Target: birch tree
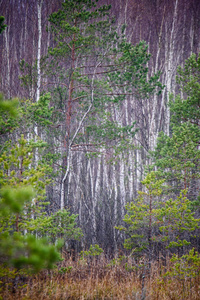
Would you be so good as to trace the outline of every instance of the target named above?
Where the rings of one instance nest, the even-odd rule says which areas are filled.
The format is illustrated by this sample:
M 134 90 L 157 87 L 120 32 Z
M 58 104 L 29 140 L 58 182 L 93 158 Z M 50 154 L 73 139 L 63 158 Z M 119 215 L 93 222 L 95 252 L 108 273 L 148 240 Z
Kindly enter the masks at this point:
M 41 81 L 41 68 L 40 64 L 41 58 L 41 49 L 42 31 L 41 19 L 42 17 L 42 10 L 43 0 L 38 0 L 37 3 L 37 8 L 38 26 L 38 42 L 37 65 L 37 85 L 36 98 L 36 102 L 40 101 L 39 100 L 40 95 Z

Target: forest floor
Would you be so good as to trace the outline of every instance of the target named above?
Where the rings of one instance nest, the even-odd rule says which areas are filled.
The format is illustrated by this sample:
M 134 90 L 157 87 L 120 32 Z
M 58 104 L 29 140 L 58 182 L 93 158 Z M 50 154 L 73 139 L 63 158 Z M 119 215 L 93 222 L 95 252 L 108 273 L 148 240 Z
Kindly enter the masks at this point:
M 105 259 L 101 260 L 83 260 L 73 261 L 70 259 L 63 261 L 56 269 L 49 271 L 44 271 L 37 275 L 31 276 L 19 275 L 14 278 L 1 281 L 0 299 L 6 300 L 13 299 L 32 300 L 36 299 L 79 300 L 98 300 L 103 299 L 107 300 L 114 299 L 126 300 L 124 299 L 139 300 L 200 300 L 200 277 L 192 278 L 181 278 L 164 276 L 170 264 L 165 264 L 165 267 L 161 264 L 157 262 L 152 264 L 150 274 L 143 263 L 137 269 L 129 262 L 114 260 L 107 262 Z

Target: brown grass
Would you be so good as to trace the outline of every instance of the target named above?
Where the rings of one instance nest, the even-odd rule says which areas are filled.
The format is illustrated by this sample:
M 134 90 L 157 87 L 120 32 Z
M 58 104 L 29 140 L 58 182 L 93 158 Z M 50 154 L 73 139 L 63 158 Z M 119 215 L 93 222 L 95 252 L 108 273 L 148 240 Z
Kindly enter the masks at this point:
M 18 277 L 18 280 L 2 285 L 1 295 L 0 299 L 8 300 L 13 299 L 31 300 L 38 299 L 55 299 L 60 300 L 64 299 L 75 300 L 94 300 L 103 299 L 108 300 L 112 299 L 150 300 L 200 300 L 200 278 L 186 279 L 182 280 L 178 278 L 172 278 L 164 277 L 163 275 L 169 267 L 169 263 L 164 269 L 161 264 L 157 263 L 152 264 L 151 269 L 151 274 L 148 274 L 143 265 L 137 269 L 131 268 L 131 262 L 128 262 L 128 267 L 122 262 L 113 266 L 108 266 L 108 262 L 104 260 L 99 261 L 85 262 L 80 261 L 74 262 L 70 259 L 63 262 L 61 266 L 54 270 L 49 272 L 41 272 L 38 276 L 26 278 L 25 282 Z M 67 267 L 72 266 L 71 270 Z M 66 267 L 68 269 L 61 269 Z

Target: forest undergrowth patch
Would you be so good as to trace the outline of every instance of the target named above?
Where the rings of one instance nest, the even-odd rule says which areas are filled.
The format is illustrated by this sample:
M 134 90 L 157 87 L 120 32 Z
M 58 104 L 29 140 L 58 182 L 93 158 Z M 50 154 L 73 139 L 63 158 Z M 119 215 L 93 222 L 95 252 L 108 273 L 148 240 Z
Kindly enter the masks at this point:
M 44 271 L 34 276 L 26 276 L 18 274 L 16 277 L 6 281 L 6 278 L 1 279 L 1 286 L 0 299 L 4 299 L 8 300 L 15 299 L 31 300 L 36 299 L 54 299 L 83 300 L 102 299 L 107 300 L 114 299 L 129 300 L 127 299 L 140 300 L 174 300 L 178 299 L 191 300 L 196 300 L 200 299 L 200 276 L 192 278 L 179 276 L 173 276 L 170 272 L 173 264 L 168 260 L 163 266 L 163 262 L 155 262 L 151 264 L 151 273 L 144 262 L 136 267 L 130 260 L 122 258 L 109 261 L 103 259 L 99 260 L 83 261 L 82 260 L 72 261 L 72 259 L 64 260 L 56 269 L 49 271 Z

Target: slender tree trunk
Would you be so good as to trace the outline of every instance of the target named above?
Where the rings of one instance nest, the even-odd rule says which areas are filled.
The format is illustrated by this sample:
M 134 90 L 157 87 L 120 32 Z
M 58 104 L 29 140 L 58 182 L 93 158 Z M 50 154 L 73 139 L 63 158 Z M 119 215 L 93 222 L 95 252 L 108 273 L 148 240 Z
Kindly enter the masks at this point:
M 194 37 L 194 18 L 193 15 L 191 19 L 190 34 L 190 50 L 191 48 L 190 53 L 191 55 L 193 52 Z
M 120 169 L 119 173 L 120 189 L 120 193 L 121 209 L 122 217 L 124 216 L 125 204 L 126 200 L 126 196 L 125 179 L 125 169 L 124 160 L 121 154 L 120 156 Z
M 67 178 L 69 174 L 71 162 L 71 150 L 69 146 L 67 156 L 67 167 L 64 175 L 61 182 L 61 194 L 60 205 L 60 209 L 63 210 L 64 208 L 65 191 L 65 183 Z
M 174 10 L 173 20 L 170 38 L 169 42 L 168 59 L 166 74 L 166 87 L 167 99 L 167 103 L 169 103 L 169 96 L 171 91 L 172 85 L 172 79 L 174 68 L 173 56 L 174 54 L 174 46 L 175 42 L 176 30 L 177 14 L 178 0 L 176 0 Z M 166 113 L 165 130 L 167 135 L 169 136 L 169 132 L 170 116 L 170 109 L 168 105 L 166 109 Z
M 134 196 L 134 158 L 133 160 L 134 153 L 132 150 L 129 155 L 129 177 L 128 175 L 129 179 L 129 200 L 132 201 Z M 133 144 L 133 141 L 132 142 Z
M 156 95 L 154 95 L 153 100 L 153 104 L 151 116 L 149 132 L 150 139 L 149 143 L 149 147 L 152 152 L 155 149 L 157 137 L 158 137 L 159 125 L 161 124 L 158 124 L 158 128 L 156 128 L 155 118 L 156 116 L 156 110 L 158 103 L 158 96 Z M 156 53 L 155 68 L 154 70 L 156 74 L 158 72 L 158 68 L 159 64 L 158 65 L 161 49 L 161 41 L 163 29 L 163 26 L 165 18 L 165 13 L 166 5 L 164 8 L 162 20 L 159 33 L 158 36 L 158 49 Z M 158 110 L 160 111 L 159 118 L 161 119 L 162 110 Z
M 38 17 L 37 15 L 38 23 L 38 39 L 37 56 L 37 83 L 36 98 L 36 102 L 38 102 L 40 97 L 41 81 L 41 69 L 40 65 L 41 59 L 41 47 L 42 31 L 41 20 L 42 16 L 41 16 L 43 0 L 38 0 L 37 3 L 37 9 Z
M 11 84 L 10 79 L 11 74 L 10 73 L 10 51 L 9 40 L 10 32 L 9 34 L 10 29 L 9 26 L 8 26 L 5 31 L 5 36 L 6 53 L 7 69 L 6 84 L 7 96 L 9 100 L 11 97 L 10 88 Z
M 113 169 L 113 183 L 114 191 L 113 195 L 114 207 L 113 222 L 115 225 L 119 225 L 117 223 L 117 209 L 118 193 L 117 176 L 116 164 L 115 166 L 114 164 Z M 116 252 L 117 250 L 117 244 L 116 229 L 114 229 L 114 246 Z
M 149 250 L 149 273 L 150 271 L 151 266 L 152 254 L 152 195 L 150 195 L 149 198 L 149 230 L 148 234 Z

